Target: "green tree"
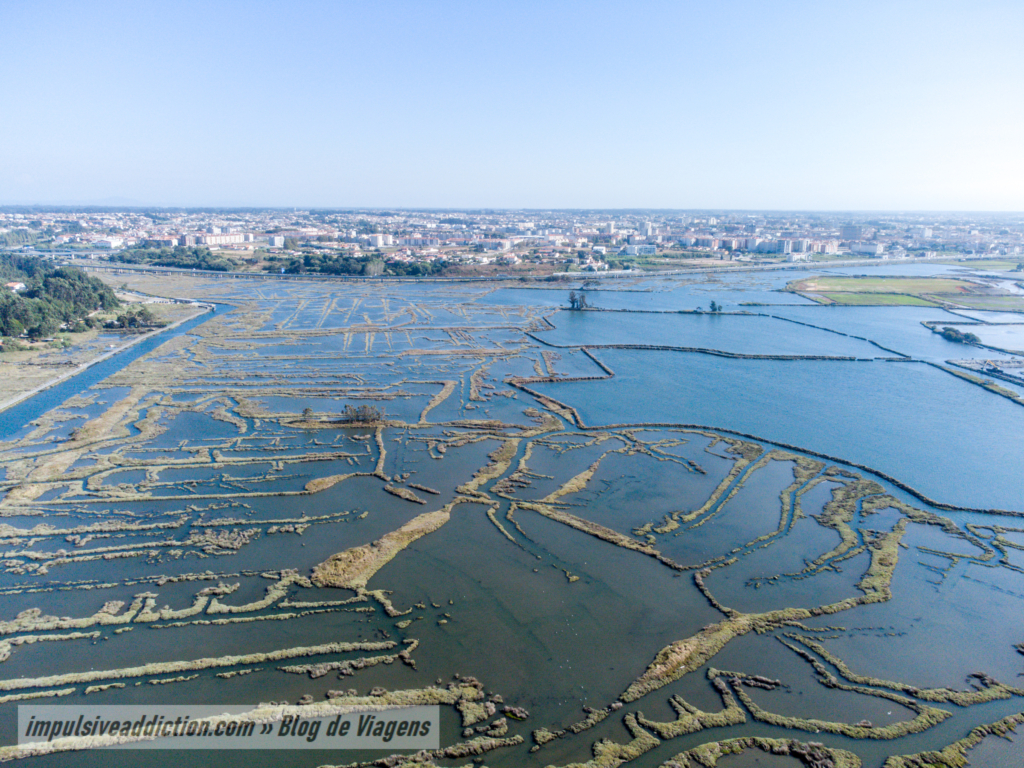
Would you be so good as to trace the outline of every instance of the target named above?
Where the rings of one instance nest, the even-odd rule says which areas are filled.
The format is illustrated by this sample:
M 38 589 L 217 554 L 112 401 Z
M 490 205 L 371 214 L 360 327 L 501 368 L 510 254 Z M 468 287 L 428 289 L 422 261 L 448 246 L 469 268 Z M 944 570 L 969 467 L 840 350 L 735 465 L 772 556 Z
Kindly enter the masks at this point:
M 0 331 L 15 337 L 27 329 L 37 338 L 55 333 L 62 325 L 74 326 L 96 309 L 110 310 L 120 305 L 111 289 L 96 278 L 88 276 L 78 269 L 66 267 L 57 268 L 34 257 L 0 254 L 0 276 L 6 280 L 26 283 L 27 289 L 16 293 L 0 290 Z
M 980 338 L 975 334 L 968 332 L 963 332 L 958 329 L 948 326 L 942 328 L 941 335 L 947 340 L 960 343 L 967 343 L 976 344 L 981 342 Z
M 345 423 L 376 423 L 384 420 L 385 416 L 383 409 L 375 406 L 365 405 L 361 405 L 357 407 L 347 404 L 344 408 L 340 420 Z
M 36 340 L 54 335 L 58 332 L 60 326 L 57 320 L 52 317 L 43 317 L 36 325 L 29 329 L 28 334 L 31 339 Z
M 145 248 L 125 250 L 114 255 L 113 258 L 124 263 L 141 264 L 189 269 L 199 269 L 213 271 L 232 271 L 236 265 L 231 261 L 220 256 L 214 256 L 208 248 L 202 246 L 190 247 L 178 247 L 171 249 L 164 248 L 158 249 L 149 249 Z

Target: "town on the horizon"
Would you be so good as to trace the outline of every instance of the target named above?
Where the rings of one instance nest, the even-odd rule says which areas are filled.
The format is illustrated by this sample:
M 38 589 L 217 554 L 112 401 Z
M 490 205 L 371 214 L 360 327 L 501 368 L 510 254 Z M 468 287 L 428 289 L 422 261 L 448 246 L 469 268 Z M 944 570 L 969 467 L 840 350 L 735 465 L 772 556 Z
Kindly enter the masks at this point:
M 0 248 L 171 267 L 295 274 L 305 273 L 426 276 L 464 274 L 598 272 L 641 269 L 657 271 L 718 263 L 825 262 L 841 259 L 890 259 L 1018 256 L 1024 245 L 1024 216 L 1019 214 L 895 213 L 803 213 L 731 211 L 437 210 L 133 209 L 12 206 L 0 209 Z

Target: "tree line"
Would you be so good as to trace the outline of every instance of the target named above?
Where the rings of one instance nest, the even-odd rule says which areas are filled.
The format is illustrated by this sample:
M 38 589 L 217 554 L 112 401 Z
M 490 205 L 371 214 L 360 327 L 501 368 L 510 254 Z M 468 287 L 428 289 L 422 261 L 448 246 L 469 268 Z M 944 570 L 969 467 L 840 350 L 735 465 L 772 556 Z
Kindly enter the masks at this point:
M 374 276 L 384 274 L 403 276 L 429 276 L 441 274 L 447 265 L 442 261 L 410 263 L 399 261 L 389 261 L 380 255 L 371 254 L 356 256 L 333 254 L 306 254 L 299 258 L 292 259 L 284 268 L 285 274 L 318 274 Z M 268 266 L 267 271 L 277 271 L 281 266 Z
M 221 256 L 214 256 L 208 248 L 197 246 L 190 247 L 178 246 L 173 248 L 140 248 L 124 250 L 113 255 L 112 258 L 123 263 L 215 271 L 232 271 L 236 265 L 231 261 Z
M 35 242 L 38 238 L 38 234 L 26 229 L 15 229 L 7 232 L 0 233 L 0 247 L 9 248 L 13 248 Z

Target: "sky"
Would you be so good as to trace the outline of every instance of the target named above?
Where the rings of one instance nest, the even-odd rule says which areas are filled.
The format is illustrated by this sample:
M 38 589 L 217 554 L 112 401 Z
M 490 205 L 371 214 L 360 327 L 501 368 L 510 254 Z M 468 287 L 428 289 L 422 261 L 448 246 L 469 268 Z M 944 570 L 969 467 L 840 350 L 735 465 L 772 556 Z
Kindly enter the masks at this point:
M 0 204 L 479 208 L 611 208 L 1024 211 L 1024 4 L 1018 0 L 631 0 L 488 0 L 96 1 L 2 0 L 0 15 Z

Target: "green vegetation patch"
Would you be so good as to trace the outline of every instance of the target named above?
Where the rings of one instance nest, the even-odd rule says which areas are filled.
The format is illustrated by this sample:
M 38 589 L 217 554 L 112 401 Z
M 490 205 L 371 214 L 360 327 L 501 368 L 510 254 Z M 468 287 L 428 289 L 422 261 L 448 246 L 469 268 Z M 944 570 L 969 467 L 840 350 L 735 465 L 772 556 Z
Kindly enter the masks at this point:
M 958 296 L 949 298 L 965 308 L 1010 311 L 1024 311 L 1024 297 L 1020 296 Z M 945 298 L 940 295 L 936 298 Z
M 850 305 L 893 306 L 898 305 L 923 306 L 939 306 L 935 302 L 915 296 L 899 294 L 877 293 L 827 293 L 819 294 L 835 304 Z
M 97 310 L 111 310 L 121 306 L 111 288 L 97 278 L 88 276 L 79 269 L 68 267 L 57 268 L 37 258 L 0 253 L 0 276 L 4 282 L 21 282 L 27 287 L 22 291 L 0 290 L 0 332 L 4 337 L 17 338 L 24 333 L 34 340 L 55 335 L 62 327 L 75 331 L 85 331 L 93 319 L 88 316 Z
M 294 258 L 283 268 L 286 274 L 318 274 L 375 276 L 385 274 L 403 276 L 428 276 L 441 274 L 447 265 L 445 261 L 438 260 L 430 262 L 407 262 L 391 259 L 381 254 L 370 254 L 357 256 L 334 254 L 305 253 L 300 257 Z M 280 264 L 266 266 L 267 271 L 276 271 L 281 268 Z
M 854 293 L 949 294 L 969 293 L 977 291 L 978 285 L 958 279 L 934 277 L 921 278 L 903 277 L 850 277 L 816 276 L 804 280 L 794 281 L 787 285 L 787 290 L 801 292 L 850 292 Z
M 176 247 L 172 249 L 165 248 L 157 249 L 140 248 L 127 250 L 114 254 L 113 258 L 123 263 L 216 271 L 233 271 L 237 266 L 234 261 L 218 256 L 213 255 L 209 249 L 204 247 Z
M 993 259 L 991 260 L 973 260 L 966 262 L 955 260 L 941 261 L 936 263 L 948 264 L 971 269 L 976 269 L 990 271 L 1024 272 L 1024 264 L 1021 260 Z
M 962 343 L 970 343 L 975 344 L 980 343 L 979 337 L 973 333 L 962 331 L 956 328 L 949 326 L 945 326 L 940 331 L 933 327 L 933 331 L 941 334 L 947 340 Z

